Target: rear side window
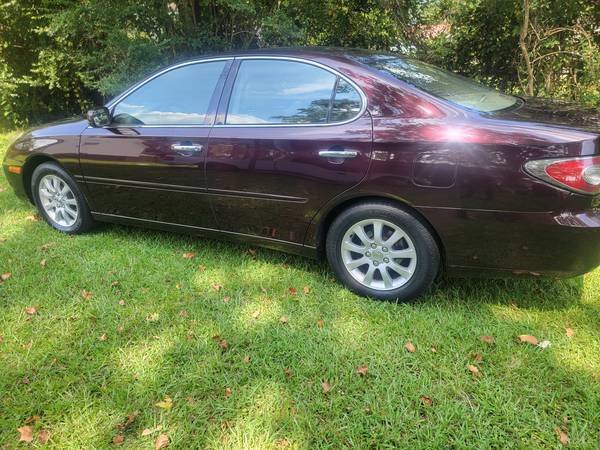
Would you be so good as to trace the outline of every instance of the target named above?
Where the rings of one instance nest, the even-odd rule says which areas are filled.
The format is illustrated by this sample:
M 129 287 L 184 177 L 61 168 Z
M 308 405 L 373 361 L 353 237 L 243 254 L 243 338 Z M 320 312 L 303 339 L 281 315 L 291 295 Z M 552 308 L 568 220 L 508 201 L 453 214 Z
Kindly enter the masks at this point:
M 257 59 L 242 61 L 238 71 L 229 104 L 226 123 L 231 125 L 306 124 L 323 124 L 348 120 L 356 116 L 361 108 L 360 96 L 354 87 L 334 74 L 319 67 L 297 61 Z M 354 105 L 358 104 L 358 109 L 354 108 L 347 112 L 347 96 L 353 98 Z M 336 100 L 339 91 L 340 99 Z
M 206 123 L 209 105 L 219 79 L 228 61 L 214 61 L 189 65 L 171 70 L 151 80 L 134 91 L 118 103 L 113 111 L 113 122 L 117 124 L 136 125 L 201 125 Z

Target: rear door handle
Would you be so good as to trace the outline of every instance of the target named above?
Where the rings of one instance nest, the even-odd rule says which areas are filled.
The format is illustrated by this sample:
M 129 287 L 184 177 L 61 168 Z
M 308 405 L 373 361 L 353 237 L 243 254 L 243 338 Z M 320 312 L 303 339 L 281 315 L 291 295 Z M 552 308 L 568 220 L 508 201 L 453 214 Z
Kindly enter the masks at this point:
M 327 158 L 354 158 L 358 156 L 359 152 L 355 150 L 323 150 L 319 152 L 319 156 Z
M 191 144 L 171 144 L 171 149 L 177 153 L 182 156 L 192 156 L 201 153 L 203 149 L 203 145 Z

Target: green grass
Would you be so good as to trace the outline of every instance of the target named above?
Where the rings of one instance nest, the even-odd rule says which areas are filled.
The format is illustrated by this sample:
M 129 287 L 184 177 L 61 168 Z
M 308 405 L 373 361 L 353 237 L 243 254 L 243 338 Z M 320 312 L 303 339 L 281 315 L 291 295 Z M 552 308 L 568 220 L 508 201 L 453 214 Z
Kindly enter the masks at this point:
M 31 218 L 33 207 L 18 201 L 0 175 L 0 251 L 0 273 L 11 272 L 0 291 L 0 448 L 19 448 L 17 428 L 35 414 L 33 446 L 41 446 L 36 433 L 43 428 L 51 433 L 47 448 L 110 448 L 118 426 L 135 410 L 140 414 L 124 433 L 124 448 L 152 448 L 159 433 L 168 434 L 172 448 L 471 448 L 544 448 L 561 446 L 555 428 L 564 426 L 574 448 L 600 447 L 600 270 L 573 280 L 441 280 L 427 297 L 413 304 L 380 303 L 355 296 L 337 284 L 324 264 L 258 248 L 255 259 L 244 246 L 180 235 L 107 225 L 88 235 L 68 237 Z M 520 334 L 530 334 L 553 343 L 547 350 L 514 342 Z M 154 406 L 167 395 L 174 401 L 170 411 Z M 466 365 L 477 365 L 482 375 L 474 378 Z M 162 431 L 143 437 L 142 430 L 159 426 Z M 355 373 L 356 366 L 369 365 L 366 377 Z M 410 354 L 403 345 L 412 340 L 418 351 Z M 494 335 L 495 344 L 484 344 L 481 335 Z M 5 134 L 0 142 L 2 154 L 11 136 Z M 420 396 L 431 397 L 433 406 L 423 405 Z M 192 260 L 182 258 L 183 252 L 197 252 Z M 229 348 L 222 350 L 217 339 L 226 339 Z M 571 327 L 576 335 L 567 338 L 564 327 Z M 34 316 L 24 312 L 31 305 L 38 309 Z M 331 384 L 331 392 L 323 393 L 324 380 Z M 84 289 L 93 294 L 87 300 L 81 296 Z

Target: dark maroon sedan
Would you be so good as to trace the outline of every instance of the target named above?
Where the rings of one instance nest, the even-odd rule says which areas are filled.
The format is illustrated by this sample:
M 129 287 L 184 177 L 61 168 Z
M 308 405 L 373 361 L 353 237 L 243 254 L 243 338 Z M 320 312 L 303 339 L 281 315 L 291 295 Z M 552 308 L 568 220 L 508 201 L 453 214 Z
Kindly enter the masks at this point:
M 567 104 L 509 96 L 424 63 L 402 56 L 354 50 L 308 50 L 265 51 L 200 59 L 174 65 L 138 83 L 102 108 L 91 111 L 87 118 L 55 124 L 27 132 L 11 146 L 4 161 L 5 174 L 17 193 L 33 202 L 49 225 L 65 233 L 84 233 L 97 221 L 116 222 L 177 231 L 217 235 L 309 256 L 325 254 L 338 279 L 357 294 L 383 299 L 412 299 L 425 291 L 443 268 L 448 274 L 575 276 L 600 265 L 600 123 L 595 115 Z

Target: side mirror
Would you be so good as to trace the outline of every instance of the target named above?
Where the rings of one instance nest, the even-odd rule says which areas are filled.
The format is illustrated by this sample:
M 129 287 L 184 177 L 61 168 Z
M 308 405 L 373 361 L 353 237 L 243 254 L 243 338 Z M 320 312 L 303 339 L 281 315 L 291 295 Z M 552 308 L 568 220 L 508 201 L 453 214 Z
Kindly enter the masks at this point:
M 95 109 L 87 111 L 87 119 L 90 125 L 94 127 L 98 128 L 110 125 L 111 121 L 112 121 L 110 112 L 108 108 L 104 107 L 100 107 Z

